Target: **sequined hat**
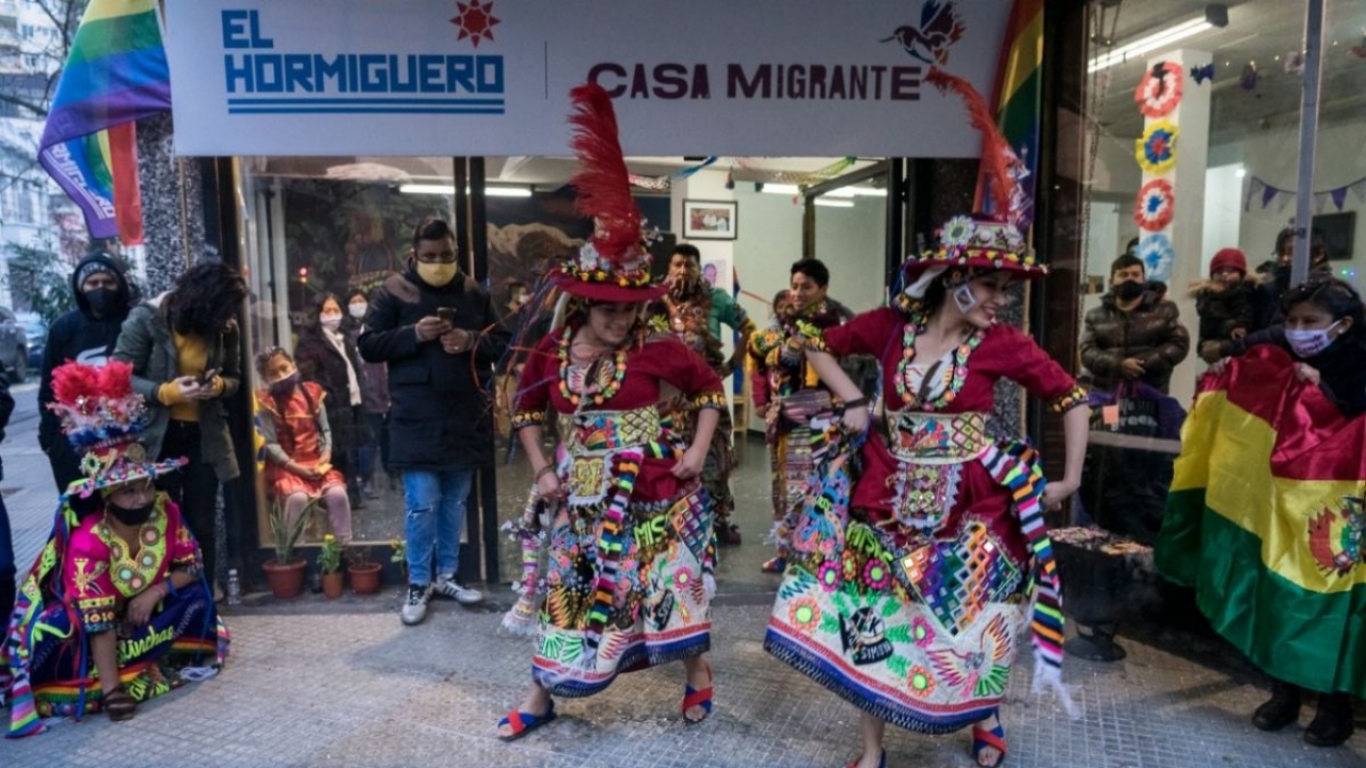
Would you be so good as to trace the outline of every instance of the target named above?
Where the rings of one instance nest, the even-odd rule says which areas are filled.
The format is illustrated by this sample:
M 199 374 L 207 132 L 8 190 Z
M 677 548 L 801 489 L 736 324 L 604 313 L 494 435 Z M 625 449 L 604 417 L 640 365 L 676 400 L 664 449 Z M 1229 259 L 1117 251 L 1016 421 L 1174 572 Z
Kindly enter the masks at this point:
M 86 478 L 72 482 L 66 495 L 91 496 L 95 491 L 146 478 L 153 478 L 179 468 L 188 461 L 182 458 L 156 462 L 138 438 L 148 423 L 148 413 L 142 397 L 132 389 L 132 365 L 123 362 L 112 361 L 101 367 L 69 362 L 53 370 L 52 381 L 54 401 L 46 406 L 60 417 L 62 430 L 77 453 L 84 455 L 79 465 Z
M 600 85 L 590 83 L 573 88 L 570 95 L 574 110 L 568 121 L 575 127 L 571 146 L 584 169 L 570 182 L 576 189 L 576 210 L 582 215 L 593 219 L 596 231 L 574 256 L 551 275 L 556 285 L 570 294 L 595 301 L 618 302 L 645 302 L 660 298 L 667 290 L 665 286 L 653 282 L 643 219 L 632 196 L 629 175 L 620 146 L 616 118 L 611 99 Z

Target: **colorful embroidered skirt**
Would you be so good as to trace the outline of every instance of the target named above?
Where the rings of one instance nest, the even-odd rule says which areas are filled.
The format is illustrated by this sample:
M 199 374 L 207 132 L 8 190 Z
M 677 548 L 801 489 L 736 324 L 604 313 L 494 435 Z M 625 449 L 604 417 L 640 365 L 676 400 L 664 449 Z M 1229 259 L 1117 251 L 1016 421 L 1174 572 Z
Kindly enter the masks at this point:
M 734 505 L 734 498 L 729 485 L 730 476 L 735 465 L 735 456 L 733 438 L 734 425 L 729 407 L 718 409 L 719 418 L 706 455 L 700 479 L 709 501 L 713 508 L 713 520 L 722 523 L 728 521 Z M 662 412 L 669 430 L 675 440 L 684 445 L 689 445 L 699 411 L 688 400 L 677 398 L 668 403 Z
M 813 462 L 818 470 L 793 537 L 789 563 L 773 609 L 765 639 L 766 650 L 861 709 L 903 728 L 933 734 L 952 732 L 984 719 L 997 709 L 1005 691 L 1021 633 L 1027 622 L 1023 593 L 1025 575 L 979 522 L 968 522 L 956 536 L 927 538 L 898 546 L 888 532 L 849 515 L 849 501 L 855 469 L 850 445 L 842 445 L 834 427 L 820 428 L 813 419 Z
M 13 677 L 10 738 L 32 735 L 42 731 L 41 718 L 56 716 L 79 717 L 102 709 L 102 688 L 89 653 L 86 634 L 78 625 L 73 627 L 72 616 L 61 603 L 54 603 L 16 623 L 6 641 Z M 147 625 L 120 632 L 118 654 L 121 682 L 135 700 L 144 701 L 184 684 L 179 671 L 188 667 L 222 667 L 231 638 L 203 584 L 198 582 L 165 599 Z

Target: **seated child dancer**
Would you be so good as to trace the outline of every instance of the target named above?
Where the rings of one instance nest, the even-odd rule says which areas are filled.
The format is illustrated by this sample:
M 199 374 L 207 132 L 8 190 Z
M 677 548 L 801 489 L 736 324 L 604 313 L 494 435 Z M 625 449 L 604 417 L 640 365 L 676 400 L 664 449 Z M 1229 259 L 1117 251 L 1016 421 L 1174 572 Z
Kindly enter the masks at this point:
M 268 386 L 256 394 L 261 413 L 259 431 L 264 441 L 267 460 L 266 479 L 272 496 L 284 504 L 286 523 L 291 527 L 310 502 L 321 499 L 327 510 L 332 534 L 344 545 L 352 540 L 351 508 L 343 474 L 331 465 L 331 435 L 324 403 L 325 393 L 319 384 L 302 381 L 292 355 L 277 347 L 263 352 L 258 358 L 258 371 Z
M 48 406 L 60 416 L 62 429 L 78 455 L 84 453 L 80 466 L 87 476 L 72 483 L 59 500 L 53 532 L 23 582 L 7 636 L 0 648 L 0 698 L 10 700 L 10 739 L 43 732 L 43 718 L 67 716 L 79 720 L 87 713 L 105 711 L 114 722 L 134 718 L 139 703 L 190 681 L 205 679 L 224 663 L 229 637 L 202 576 L 201 550 L 173 500 L 153 486 L 152 479 L 183 466 L 184 458 L 156 462 L 137 438 L 149 420 L 143 400 L 131 387 L 132 366 L 114 360 L 101 368 L 70 362 L 53 371 L 54 402 Z M 73 506 L 74 499 L 88 499 L 89 503 Z
M 1252 284 L 1246 280 L 1247 268 L 1245 254 L 1236 248 L 1223 248 L 1216 253 L 1210 264 L 1210 279 L 1193 285 L 1190 293 L 1195 299 L 1199 320 L 1198 349 L 1203 359 L 1211 364 L 1218 360 L 1219 344 L 1210 342 L 1235 341 L 1254 329 Z

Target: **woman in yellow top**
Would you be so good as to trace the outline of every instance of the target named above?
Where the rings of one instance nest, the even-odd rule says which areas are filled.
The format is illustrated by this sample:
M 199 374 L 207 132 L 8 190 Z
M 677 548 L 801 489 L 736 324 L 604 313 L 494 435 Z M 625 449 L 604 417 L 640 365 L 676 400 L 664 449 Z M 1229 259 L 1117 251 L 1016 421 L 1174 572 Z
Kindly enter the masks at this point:
M 237 271 L 220 263 L 201 263 L 184 272 L 171 291 L 130 310 L 113 356 L 134 366 L 133 387 L 148 404 L 150 420 L 142 441 L 151 455 L 160 458 L 187 457 L 188 463 L 180 473 L 160 479 L 167 493 L 180 507 L 186 522 L 203 549 L 204 571 L 211 585 L 216 583 L 216 538 L 214 518 L 219 483 L 235 479 L 239 473 L 229 430 L 225 400 L 234 396 L 240 384 L 241 354 L 235 314 L 248 295 L 245 282 Z

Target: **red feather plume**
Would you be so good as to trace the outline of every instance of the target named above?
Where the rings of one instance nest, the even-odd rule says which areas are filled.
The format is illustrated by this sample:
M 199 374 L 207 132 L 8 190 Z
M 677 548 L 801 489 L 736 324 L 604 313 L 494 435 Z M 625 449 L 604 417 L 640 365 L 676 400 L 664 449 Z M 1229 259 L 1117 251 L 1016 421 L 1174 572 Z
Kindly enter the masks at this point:
M 593 241 L 599 255 L 616 263 L 637 249 L 641 236 L 641 216 L 631 195 L 629 174 L 620 145 L 618 126 L 611 98 L 602 87 L 593 82 L 573 88 L 570 95 L 574 107 L 569 119 L 574 128 L 571 146 L 584 169 L 570 181 L 577 191 L 576 209 L 581 215 L 594 218 L 596 227 Z
M 943 92 L 951 91 L 962 98 L 968 111 L 971 125 L 982 135 L 983 145 L 980 162 L 984 165 L 990 178 L 989 190 L 994 203 L 994 214 L 1009 219 L 1011 197 L 1015 183 L 1010 173 L 1010 161 L 1012 152 L 984 99 L 969 82 L 962 78 L 945 72 L 937 67 L 931 67 L 925 79 Z
M 55 402 L 74 407 L 81 396 L 89 399 L 98 397 L 121 399 L 132 394 L 131 380 L 132 364 L 110 360 L 106 365 L 99 367 L 70 362 L 53 369 L 52 384 Z

